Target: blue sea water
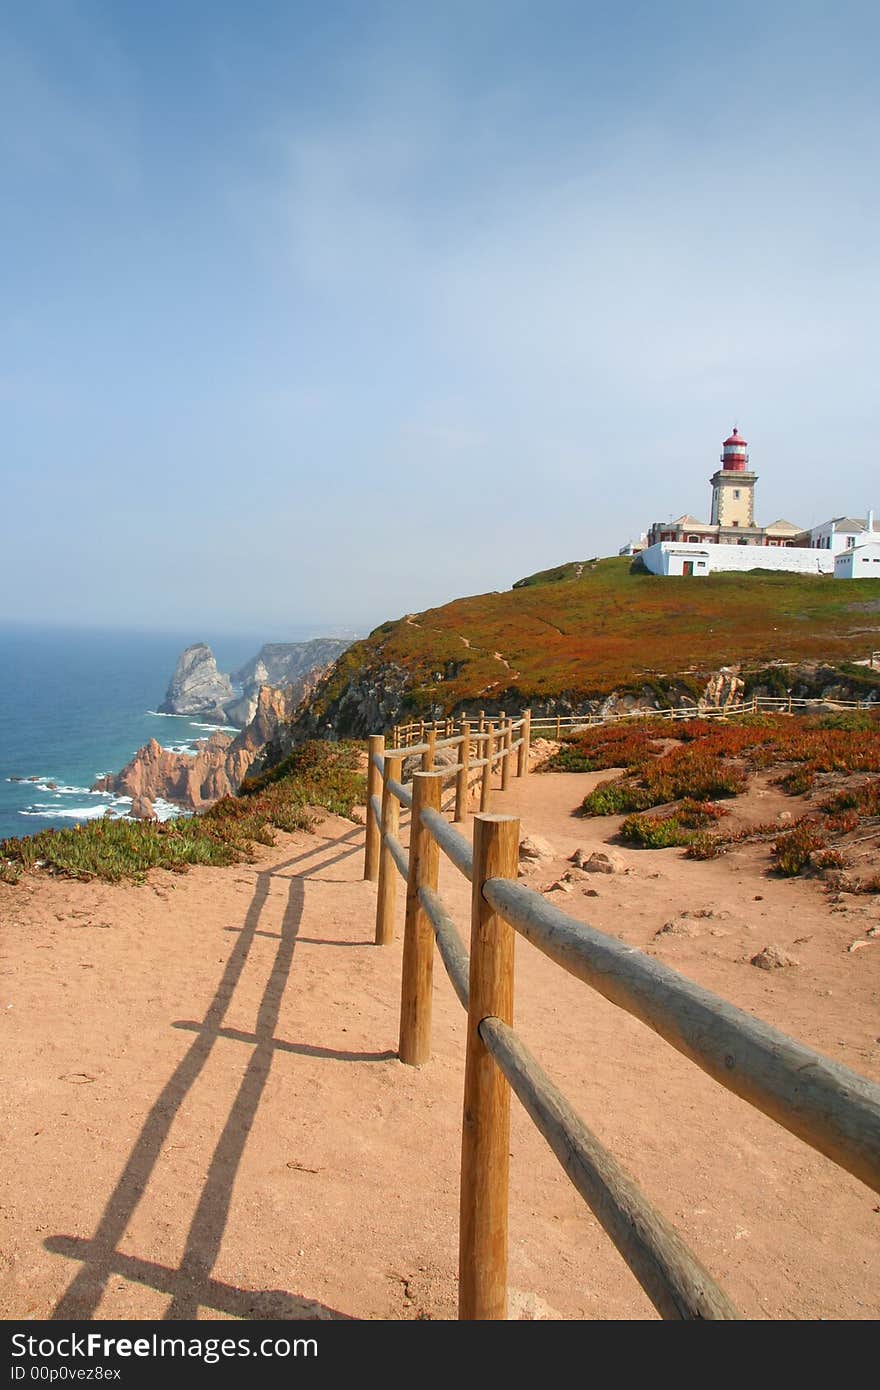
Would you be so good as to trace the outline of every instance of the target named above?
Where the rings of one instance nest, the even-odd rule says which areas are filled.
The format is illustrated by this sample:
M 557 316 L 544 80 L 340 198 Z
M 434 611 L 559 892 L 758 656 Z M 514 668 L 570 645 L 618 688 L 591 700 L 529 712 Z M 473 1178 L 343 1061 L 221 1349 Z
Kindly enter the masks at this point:
M 88 790 L 101 773 L 118 772 L 150 737 L 181 751 L 191 750 L 195 739 L 208 737 L 212 728 L 200 719 L 156 714 L 180 652 L 193 641 L 208 640 L 221 670 L 230 671 L 257 653 L 263 637 L 234 637 L 110 631 L 60 630 L 0 626 L 0 840 L 103 816 L 110 805 L 123 815 L 127 806 L 123 800 Z

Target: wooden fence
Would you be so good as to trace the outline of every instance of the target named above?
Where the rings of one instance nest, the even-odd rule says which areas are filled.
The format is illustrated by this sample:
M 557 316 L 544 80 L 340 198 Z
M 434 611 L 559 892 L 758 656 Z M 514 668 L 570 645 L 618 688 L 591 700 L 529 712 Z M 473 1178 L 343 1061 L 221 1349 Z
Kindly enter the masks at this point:
M 507 786 L 516 760 L 516 776 L 527 775 L 531 728 L 540 723 L 525 716 L 437 736 L 436 726 L 413 748 L 398 742 L 386 751 L 382 735 L 370 737 L 365 879 L 378 880 L 376 942 L 393 941 L 396 873 L 407 883 L 399 1035 L 400 1061 L 417 1066 L 430 1060 L 434 940 L 456 994 L 468 1014 L 461 1149 L 459 1264 L 459 1318 L 506 1318 L 509 1112 L 511 1088 L 663 1318 L 734 1319 L 738 1312 L 705 1268 L 573 1109 L 512 1029 L 514 933 L 519 933 L 564 969 L 646 1024 L 707 1074 L 874 1189 L 880 1192 L 880 1087 L 745 1013 L 643 953 L 569 917 L 517 880 L 520 822 L 514 817 L 487 813 L 491 776 L 500 761 L 501 787 Z M 440 850 L 472 884 L 469 955 L 438 891 Z M 480 779 L 481 811 L 475 815 L 472 845 L 442 815 L 443 782 L 455 776 L 454 818 L 463 820 L 472 773 Z M 439 771 L 433 769 L 437 748 L 456 748 L 456 763 Z M 398 839 L 400 807 L 410 810 L 409 852 Z M 408 787 L 401 778 L 404 756 L 421 759 Z
M 650 718 L 670 720 L 710 719 L 765 712 L 810 713 L 827 707 L 856 710 L 878 708 L 877 701 L 868 700 L 844 701 L 829 701 L 821 698 L 775 697 L 754 695 L 745 701 L 735 701 L 720 707 L 709 707 L 701 709 L 697 706 L 660 709 L 640 709 L 602 714 L 531 716 L 531 730 L 544 736 L 551 736 L 599 725 Z M 465 723 L 460 719 L 446 718 L 441 720 L 421 720 L 393 726 L 391 737 L 394 744 L 400 751 L 408 753 L 415 751 L 410 745 L 414 744 L 420 747 L 440 734 L 440 745 L 454 741 L 454 736 L 461 733 Z M 485 711 L 480 711 L 476 723 L 469 726 L 476 735 L 482 735 L 490 720 Z M 503 722 L 506 717 L 503 713 L 497 719 Z

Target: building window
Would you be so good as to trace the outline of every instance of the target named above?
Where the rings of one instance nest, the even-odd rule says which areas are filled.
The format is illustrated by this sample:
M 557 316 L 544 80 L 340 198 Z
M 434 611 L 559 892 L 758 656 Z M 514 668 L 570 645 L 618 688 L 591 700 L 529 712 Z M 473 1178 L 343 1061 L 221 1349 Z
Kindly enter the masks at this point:
M 855 536 L 847 536 L 847 548 L 854 548 L 855 544 Z
M 687 543 L 691 543 L 700 544 L 701 537 L 697 535 L 687 535 Z
M 740 489 L 733 489 L 733 495 L 734 499 L 739 500 L 740 496 Z
M 738 527 L 739 525 L 739 521 L 735 520 L 731 522 L 733 527 Z

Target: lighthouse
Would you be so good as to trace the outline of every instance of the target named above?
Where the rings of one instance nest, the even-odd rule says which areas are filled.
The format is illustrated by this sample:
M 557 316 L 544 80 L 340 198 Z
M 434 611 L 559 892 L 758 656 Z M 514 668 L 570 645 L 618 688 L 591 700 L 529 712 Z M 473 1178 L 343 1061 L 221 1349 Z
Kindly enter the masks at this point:
M 754 491 L 757 475 L 749 470 L 749 458 L 747 442 L 734 427 L 730 436 L 723 441 L 721 460 L 722 467 L 711 476 L 712 497 L 711 524 L 719 527 L 720 531 L 741 529 L 746 530 L 754 528 Z

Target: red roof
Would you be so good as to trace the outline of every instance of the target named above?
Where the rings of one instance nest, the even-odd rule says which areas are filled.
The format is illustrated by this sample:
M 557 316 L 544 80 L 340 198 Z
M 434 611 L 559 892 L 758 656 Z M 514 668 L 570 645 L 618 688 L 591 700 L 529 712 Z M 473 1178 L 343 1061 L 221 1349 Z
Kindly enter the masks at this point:
M 738 430 L 734 427 L 732 434 L 728 438 L 723 441 L 723 446 L 734 445 L 745 447 L 747 447 L 747 442 L 743 437 L 739 435 Z

